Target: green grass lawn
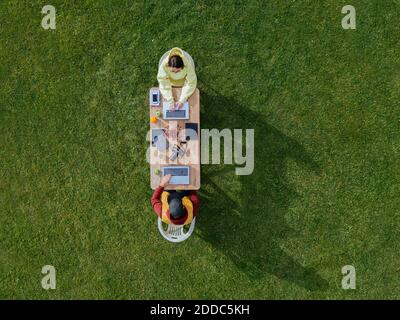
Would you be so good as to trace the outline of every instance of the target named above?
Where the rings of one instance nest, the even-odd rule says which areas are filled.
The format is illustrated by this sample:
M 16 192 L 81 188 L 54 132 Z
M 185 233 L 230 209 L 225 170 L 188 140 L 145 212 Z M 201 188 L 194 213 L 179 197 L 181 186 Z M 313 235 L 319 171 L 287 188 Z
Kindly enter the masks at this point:
M 3 0 L 0 7 L 0 298 L 47 299 L 217 299 L 337 299 L 400 298 L 400 197 L 400 93 L 400 0 L 310 1 L 111 1 L 107 0 L 51 1 L 57 10 L 57 30 L 44 30 L 41 26 L 43 1 Z M 255 170 L 250 176 L 235 176 L 235 165 L 202 165 L 201 210 L 193 237 L 179 245 L 166 242 L 158 232 L 150 202 L 149 165 L 146 161 L 148 118 L 148 89 L 155 84 L 159 56 L 175 45 L 187 50 L 195 60 L 201 99 L 201 128 L 247 128 L 255 130 Z M 41 286 L 41 267 L 48 264 L 56 267 L 58 289 L 46 291 Z M 357 9 L 357 30 L 343 30 L 341 7 L 350 3 Z M 344 265 L 354 265 L 357 273 L 357 290 L 343 290 L 341 269 Z

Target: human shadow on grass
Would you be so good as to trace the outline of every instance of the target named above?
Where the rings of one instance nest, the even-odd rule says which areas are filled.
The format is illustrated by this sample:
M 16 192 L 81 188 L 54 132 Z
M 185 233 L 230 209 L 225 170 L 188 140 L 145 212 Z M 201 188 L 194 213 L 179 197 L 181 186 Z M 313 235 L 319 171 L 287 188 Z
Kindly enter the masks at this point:
M 280 242 L 294 234 L 285 221 L 285 217 L 293 200 L 299 196 L 289 184 L 287 174 L 287 162 L 290 158 L 312 174 L 319 174 L 319 166 L 308 156 L 306 151 L 298 142 L 279 131 L 267 123 L 264 116 L 245 107 L 233 100 L 221 96 L 209 89 L 205 89 L 201 94 L 201 121 L 202 129 L 218 129 L 231 128 L 254 129 L 255 160 L 253 174 L 246 176 L 235 176 L 235 165 L 202 165 L 202 187 L 199 193 L 202 201 L 197 227 L 197 234 L 227 256 L 243 272 L 255 279 L 262 277 L 267 273 L 311 291 L 326 289 L 328 285 L 326 280 L 320 277 L 313 268 L 303 266 L 284 251 L 280 246 Z M 224 190 L 235 178 L 238 186 L 237 190 Z M 234 199 L 228 194 L 235 194 Z M 245 141 L 245 133 L 242 140 Z

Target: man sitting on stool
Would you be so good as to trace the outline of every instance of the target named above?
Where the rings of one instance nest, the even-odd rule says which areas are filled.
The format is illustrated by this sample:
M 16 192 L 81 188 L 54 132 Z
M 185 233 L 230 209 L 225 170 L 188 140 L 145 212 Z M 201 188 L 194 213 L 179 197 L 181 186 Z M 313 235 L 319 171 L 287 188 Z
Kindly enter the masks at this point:
M 159 185 L 154 192 L 151 199 L 153 209 L 162 220 L 164 222 L 168 224 L 181 225 L 186 225 L 191 223 L 193 219 L 197 214 L 200 202 L 198 197 L 196 191 L 184 190 L 185 191 L 163 190 L 168 183 L 172 175 L 170 174 L 163 177 Z

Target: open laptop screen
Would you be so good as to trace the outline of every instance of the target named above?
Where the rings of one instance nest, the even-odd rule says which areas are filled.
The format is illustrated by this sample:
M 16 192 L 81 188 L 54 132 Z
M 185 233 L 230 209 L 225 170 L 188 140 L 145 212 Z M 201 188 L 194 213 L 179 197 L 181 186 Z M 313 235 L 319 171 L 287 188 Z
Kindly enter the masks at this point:
M 164 167 L 163 170 L 163 176 L 170 174 L 172 174 L 172 176 L 169 182 L 169 184 L 174 185 L 187 185 L 190 183 L 189 174 L 189 167 L 185 166 L 172 166 L 170 167 Z
M 171 167 L 167 167 L 169 168 L 164 168 L 164 175 L 172 174 L 174 176 L 187 176 L 188 174 L 188 169 L 190 168 L 184 167 L 175 168 Z

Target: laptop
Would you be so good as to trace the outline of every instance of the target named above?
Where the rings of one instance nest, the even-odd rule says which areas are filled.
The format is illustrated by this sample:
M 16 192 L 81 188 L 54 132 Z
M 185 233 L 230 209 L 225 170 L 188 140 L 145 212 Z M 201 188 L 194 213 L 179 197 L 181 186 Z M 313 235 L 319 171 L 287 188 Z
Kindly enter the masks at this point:
M 162 170 L 162 176 L 169 175 L 167 174 L 172 174 L 172 176 L 169 182 L 169 184 L 176 185 L 188 185 L 189 183 L 189 177 L 190 179 L 189 173 L 190 171 L 188 166 L 171 166 L 167 167 L 163 167 Z
M 163 105 L 163 119 L 168 120 L 184 120 L 189 119 L 189 103 L 185 102 L 182 108 L 173 110 L 170 107 L 170 103 L 168 102 L 164 102 Z

